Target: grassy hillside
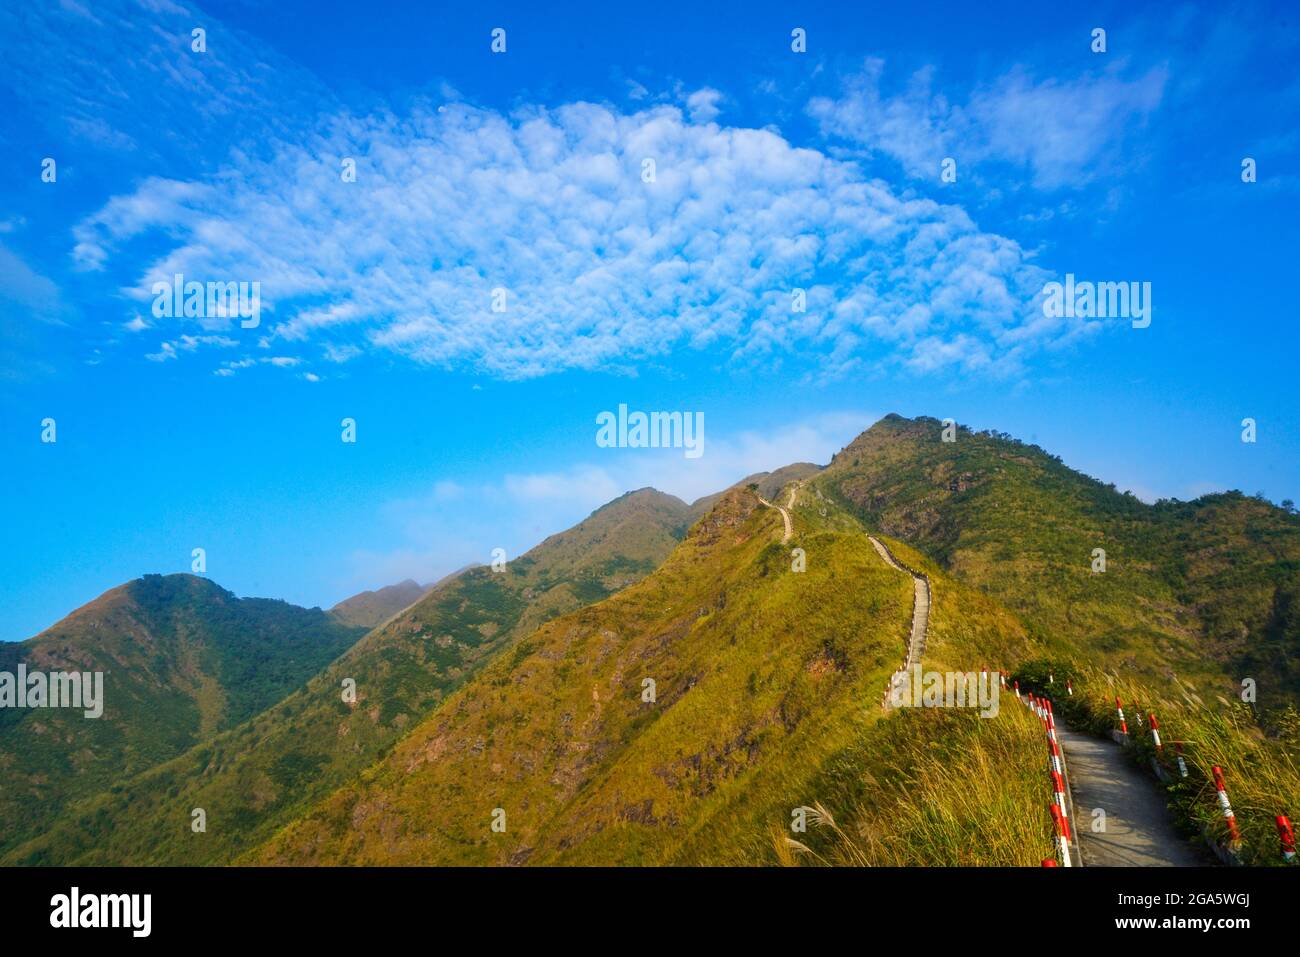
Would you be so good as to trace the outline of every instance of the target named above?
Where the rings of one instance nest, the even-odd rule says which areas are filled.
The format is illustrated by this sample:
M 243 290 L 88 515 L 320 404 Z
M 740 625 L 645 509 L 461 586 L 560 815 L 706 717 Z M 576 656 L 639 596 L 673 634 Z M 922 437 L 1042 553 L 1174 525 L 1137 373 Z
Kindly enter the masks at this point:
M 0 671 L 15 673 L 20 662 L 30 670 L 105 672 L 103 717 L 88 720 L 81 709 L 0 709 L 0 850 L 47 825 L 68 802 L 105 789 L 177 755 L 204 738 L 244 721 L 284 697 L 356 641 L 365 630 L 343 625 L 319 609 L 304 609 L 280 601 L 238 598 L 208 580 L 190 575 L 147 576 L 110 590 L 27 642 L 0 644 Z
M 426 713 L 492 657 L 546 621 L 608 595 L 638 579 L 659 564 L 685 532 L 689 507 L 675 498 L 649 489 L 630 493 L 601 508 L 572 530 L 553 536 L 497 573 L 489 567 L 476 567 L 440 585 L 404 613 L 368 635 L 299 690 L 267 712 L 200 745 L 133 781 L 120 777 L 111 791 L 76 805 L 45 834 L 8 853 L 8 863 L 208 863 L 225 861 L 269 835 L 314 799 L 325 795 L 375 760 Z M 198 806 L 207 812 L 207 832 L 199 835 L 190 830 L 191 810 Z M 355 681 L 355 701 L 343 700 L 344 680 Z
M 330 609 L 331 614 L 346 624 L 368 629 L 376 627 L 392 616 L 413 604 L 430 589 L 426 586 L 422 586 L 413 580 L 408 579 L 402 582 L 375 590 L 362 592 L 338 603 Z
M 1021 616 L 1040 638 L 1157 681 L 1182 673 L 1230 694 L 1242 677 L 1253 676 L 1272 706 L 1300 700 L 1300 622 L 1295 611 L 1300 593 L 1300 518 L 1260 500 L 1233 493 L 1149 505 L 1069 468 L 1042 450 L 1002 435 L 959 430 L 955 443 L 942 442 L 940 421 L 888 416 L 846 447 L 811 484 L 854 512 L 867 524 L 916 545 L 954 576 L 978 587 Z M 1093 549 L 1106 552 L 1106 572 L 1092 571 Z
M 869 745 L 879 726 L 894 724 L 878 706 L 882 684 L 904 654 L 912 602 L 911 578 L 885 565 L 851 517 L 813 501 L 796 507 L 796 537 L 789 547 L 780 546 L 780 515 L 759 507 L 754 493 L 738 487 L 722 497 L 657 573 L 606 601 L 549 623 L 485 668 L 355 783 L 338 791 L 245 860 L 283 864 L 538 864 L 776 863 L 773 830 L 789 826 L 792 810 L 825 797 L 842 798 L 867 791 L 876 757 Z M 973 663 L 977 654 L 1025 655 L 1031 643 L 1016 621 L 981 595 L 945 579 L 937 592 L 953 608 L 934 623 L 936 655 Z M 807 571 L 792 572 L 790 547 L 807 551 Z M 505 812 L 505 833 L 490 829 L 496 808 Z M 1041 766 L 1040 741 L 1023 755 Z M 655 701 L 643 697 L 648 679 L 655 681 Z

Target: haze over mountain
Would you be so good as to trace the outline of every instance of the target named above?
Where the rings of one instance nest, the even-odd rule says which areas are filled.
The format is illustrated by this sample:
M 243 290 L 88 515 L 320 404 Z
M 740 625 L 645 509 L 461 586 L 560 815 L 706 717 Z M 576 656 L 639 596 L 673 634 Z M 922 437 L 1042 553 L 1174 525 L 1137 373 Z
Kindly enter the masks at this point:
M 433 586 L 422 586 L 410 578 L 401 582 L 375 590 L 365 591 L 339 602 L 330 609 L 331 613 L 346 624 L 368 628 L 373 628 L 415 602 Z
M 0 643 L 0 671 L 15 673 L 21 663 L 31 672 L 103 672 L 103 714 L 90 720 L 77 708 L 4 708 L 0 715 L 0 849 L 38 830 L 57 815 L 66 802 L 113 786 L 262 711 L 312 676 L 364 634 L 364 629 L 344 625 L 319 609 L 306 609 L 271 599 L 238 598 L 207 579 L 187 574 L 149 575 L 109 590 L 33 638 L 20 643 Z

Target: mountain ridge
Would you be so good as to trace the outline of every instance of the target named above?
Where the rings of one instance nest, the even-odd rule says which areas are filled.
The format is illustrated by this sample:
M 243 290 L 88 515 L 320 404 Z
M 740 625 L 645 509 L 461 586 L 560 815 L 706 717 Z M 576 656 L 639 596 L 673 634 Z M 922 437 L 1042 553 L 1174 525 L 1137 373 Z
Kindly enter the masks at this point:
M 0 671 L 14 672 L 19 664 L 44 672 L 103 672 L 103 715 L 89 720 L 80 711 L 57 708 L 0 710 L 0 770 L 8 779 L 0 797 L 0 847 L 46 822 L 68 800 L 108 787 L 123 776 L 145 772 L 211 735 L 256 715 L 317 672 L 365 632 L 339 623 L 318 608 L 306 609 L 275 599 L 239 598 L 207 579 L 189 574 L 143 576 L 108 590 L 27 641 L 0 645 Z
M 669 495 L 647 492 L 622 495 L 568 530 L 553 535 L 497 570 L 482 565 L 441 581 L 413 605 L 385 621 L 308 680 L 305 686 L 253 719 L 199 744 L 169 761 L 119 785 L 119 793 L 90 796 L 47 833 L 9 851 L 3 859 L 26 863 L 205 863 L 229 859 L 262 829 L 272 826 L 319 790 L 362 770 L 395 742 L 409 725 L 490 658 L 545 621 L 616 592 L 654 568 L 685 533 L 689 523 L 688 506 Z M 209 827 L 201 842 L 187 828 L 191 808 L 204 807 Z M 354 682 L 356 698 L 350 705 L 340 697 L 344 681 Z

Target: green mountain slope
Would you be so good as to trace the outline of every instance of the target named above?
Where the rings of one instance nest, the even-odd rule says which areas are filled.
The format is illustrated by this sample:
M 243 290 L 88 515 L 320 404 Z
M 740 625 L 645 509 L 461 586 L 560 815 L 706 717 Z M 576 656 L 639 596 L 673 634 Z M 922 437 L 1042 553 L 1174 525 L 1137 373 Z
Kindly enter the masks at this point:
M 796 540 L 782 547 L 780 516 L 743 487 L 725 494 L 658 571 L 610 599 L 549 623 L 490 664 L 403 740 L 389 756 L 245 859 L 251 862 L 285 864 L 542 864 L 775 863 L 771 832 L 789 823 L 792 809 L 811 803 L 822 791 L 843 794 L 844 760 L 872 754 L 867 745 L 885 713 L 878 707 L 883 683 L 904 655 L 912 604 L 911 576 L 886 566 L 852 518 L 805 496 L 796 507 Z M 935 655 L 978 668 L 977 655 L 1019 657 L 1032 645 L 1014 618 L 934 569 L 944 606 L 932 628 Z M 793 572 L 790 549 L 805 549 L 808 569 Z M 490 828 L 497 809 L 505 813 L 504 834 Z M 848 777 L 870 781 L 869 768 L 859 763 Z
M 318 609 L 304 609 L 276 600 L 239 598 L 202 577 L 150 575 L 112 589 L 29 641 L 0 644 L 0 671 L 16 674 L 20 663 L 33 672 L 103 672 L 103 715 L 89 720 L 82 710 L 62 708 L 0 709 L 0 848 L 8 847 L 46 826 L 69 801 L 104 789 L 171 758 L 202 739 L 244 721 L 278 701 L 350 646 L 365 631 L 344 625 Z
M 689 510 L 679 499 L 645 488 L 607 504 L 571 530 L 555 535 L 498 571 L 478 566 L 437 586 L 419 602 L 368 635 L 296 693 L 262 715 L 196 747 L 165 765 L 71 809 L 48 833 L 9 853 L 6 862 L 49 863 L 204 863 L 228 861 L 374 761 L 425 714 L 492 657 L 546 621 L 607 596 L 644 576 L 662 561 L 685 533 Z M 198 835 L 189 829 L 193 808 L 205 809 L 207 831 Z M 356 700 L 344 701 L 345 682 L 354 682 Z
M 1279 706 L 1300 700 L 1300 622 L 1295 611 L 1300 593 L 1300 518 L 1260 500 L 1233 493 L 1208 496 L 1192 502 L 1164 501 L 1150 505 L 1071 469 L 1043 450 L 1003 435 L 959 430 L 954 443 L 941 442 L 942 424 L 936 419 L 888 416 L 848 445 L 810 485 L 846 506 L 866 524 L 914 544 L 954 576 L 976 586 L 1018 614 L 1043 638 L 1088 661 L 1112 664 L 1136 674 L 1166 679 L 1172 674 L 1197 676 L 1231 698 L 1245 676 L 1258 680 L 1262 705 Z M 1092 571 L 1093 549 L 1105 549 L 1106 572 Z

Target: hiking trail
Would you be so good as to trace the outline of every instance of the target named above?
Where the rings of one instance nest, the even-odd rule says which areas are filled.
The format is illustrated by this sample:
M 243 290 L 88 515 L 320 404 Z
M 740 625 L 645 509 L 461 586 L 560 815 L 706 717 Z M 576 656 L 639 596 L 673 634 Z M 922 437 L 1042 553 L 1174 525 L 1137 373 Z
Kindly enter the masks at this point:
M 928 581 L 924 576 L 900 564 L 886 545 L 873 536 L 867 536 L 885 563 L 898 570 L 906 572 L 912 576 L 914 585 L 914 602 L 911 632 L 908 644 L 908 651 L 905 670 L 919 664 L 925 649 L 928 630 L 928 620 L 930 604 L 930 591 Z
M 1156 787 L 1139 768 L 1130 762 L 1120 746 L 1109 741 L 1066 729 L 1058 724 L 1056 730 L 1061 747 L 1065 753 L 1069 785 L 1079 816 L 1071 824 L 1084 866 L 1200 866 L 1205 863 L 1176 831 L 1170 820 L 1167 806 Z M 1092 830 L 1094 809 L 1105 810 L 1105 830 L 1099 833 Z

